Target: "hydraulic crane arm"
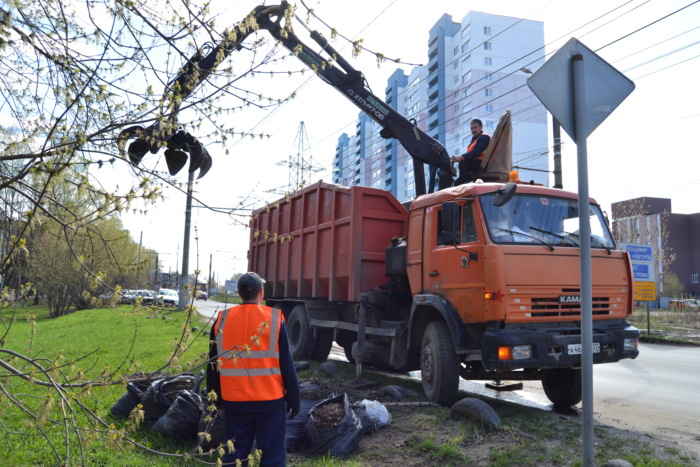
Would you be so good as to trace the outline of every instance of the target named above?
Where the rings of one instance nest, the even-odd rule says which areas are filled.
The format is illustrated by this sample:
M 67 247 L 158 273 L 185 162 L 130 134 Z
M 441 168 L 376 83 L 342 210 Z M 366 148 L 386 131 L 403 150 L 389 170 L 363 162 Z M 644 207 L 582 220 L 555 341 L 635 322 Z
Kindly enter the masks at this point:
M 328 42 L 319 32 L 310 30 L 310 36 L 330 58 L 325 58 L 305 45 L 294 33 L 289 24 L 282 25 L 283 18 L 292 16 L 291 8 L 286 0 L 277 5 L 258 6 L 250 14 L 260 29 L 265 29 L 276 39 L 323 79 L 346 97 L 382 127 L 381 137 L 398 139 L 414 160 L 416 195 L 426 194 L 424 164 L 428 164 L 430 169 L 430 187 L 429 192 L 433 192 L 436 175 L 439 179 L 439 190 L 452 185 L 452 168 L 449 156 L 443 145 L 420 129 L 371 92 L 362 73 L 351 66 Z M 241 50 L 243 41 L 254 31 L 249 28 L 244 34 L 234 28 L 235 33 L 226 32 L 222 41 L 206 53 L 200 50 L 185 64 L 173 81 L 169 92 L 176 93 L 178 99 L 171 99 L 171 110 L 173 114 L 177 113 L 179 106 L 215 68 L 235 50 Z

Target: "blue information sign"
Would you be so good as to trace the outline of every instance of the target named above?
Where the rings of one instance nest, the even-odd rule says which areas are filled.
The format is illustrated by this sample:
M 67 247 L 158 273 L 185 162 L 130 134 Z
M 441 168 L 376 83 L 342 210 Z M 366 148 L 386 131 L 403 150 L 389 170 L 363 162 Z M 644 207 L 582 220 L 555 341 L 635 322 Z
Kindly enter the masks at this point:
M 630 255 L 631 261 L 638 261 L 653 262 L 653 251 L 651 246 L 641 245 L 637 245 L 627 244 L 627 250 Z

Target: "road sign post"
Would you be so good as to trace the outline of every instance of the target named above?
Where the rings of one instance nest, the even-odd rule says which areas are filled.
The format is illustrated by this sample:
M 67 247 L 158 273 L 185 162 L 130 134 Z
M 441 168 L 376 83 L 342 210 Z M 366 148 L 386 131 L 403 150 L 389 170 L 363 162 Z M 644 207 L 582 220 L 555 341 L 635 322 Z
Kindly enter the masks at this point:
M 583 465 L 587 467 L 593 466 L 593 371 L 591 251 L 587 158 L 587 136 L 634 90 L 634 84 L 597 55 L 573 37 L 539 69 L 527 81 L 528 86 L 577 144 L 579 211 L 582 355 Z M 587 87 L 595 91 L 587 94 Z

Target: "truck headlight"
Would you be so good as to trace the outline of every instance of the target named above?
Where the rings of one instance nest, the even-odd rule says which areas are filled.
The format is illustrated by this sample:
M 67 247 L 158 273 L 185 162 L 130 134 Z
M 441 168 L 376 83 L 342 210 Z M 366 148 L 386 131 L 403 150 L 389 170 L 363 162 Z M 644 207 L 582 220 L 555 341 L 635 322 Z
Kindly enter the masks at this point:
M 624 352 L 638 351 L 638 339 L 636 338 L 627 338 L 625 339 L 624 340 Z
M 499 360 L 517 360 L 530 359 L 532 355 L 531 349 L 531 345 L 519 345 L 521 346 L 505 347 L 499 347 L 498 352 Z

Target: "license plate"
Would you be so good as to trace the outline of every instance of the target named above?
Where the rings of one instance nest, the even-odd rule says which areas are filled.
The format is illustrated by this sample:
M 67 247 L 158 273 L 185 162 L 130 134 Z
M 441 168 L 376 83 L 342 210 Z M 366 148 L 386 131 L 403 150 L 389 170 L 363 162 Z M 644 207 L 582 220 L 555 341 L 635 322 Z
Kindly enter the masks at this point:
M 571 355 L 580 355 L 582 352 L 582 344 L 568 344 L 568 354 Z M 600 344 L 598 343 L 593 343 L 593 353 L 599 353 L 600 351 Z

